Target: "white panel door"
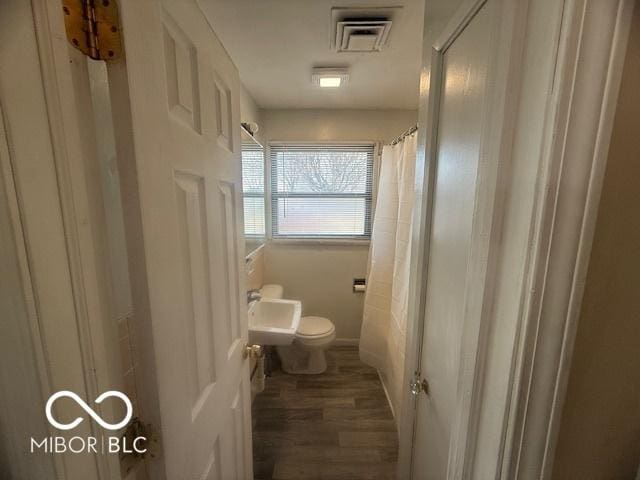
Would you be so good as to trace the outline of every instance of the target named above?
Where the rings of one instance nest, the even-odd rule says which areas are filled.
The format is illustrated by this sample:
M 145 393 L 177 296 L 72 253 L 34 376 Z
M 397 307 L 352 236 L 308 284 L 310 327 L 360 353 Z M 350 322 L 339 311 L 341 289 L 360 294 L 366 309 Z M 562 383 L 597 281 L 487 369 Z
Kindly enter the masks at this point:
M 243 355 L 247 334 L 243 254 L 239 100 L 240 84 L 238 72 L 195 0 L 136 0 L 119 2 L 125 47 L 133 151 L 136 165 L 127 164 L 124 154 L 119 156 L 128 241 L 132 254 L 130 262 L 133 289 L 137 342 L 143 350 L 140 375 L 155 376 L 158 418 L 162 439 L 161 465 L 150 463 L 151 477 L 181 480 L 204 479 L 252 479 L 250 415 L 249 366 Z M 148 388 L 142 390 L 141 407 L 154 403 Z M 150 338 L 144 340 L 145 328 Z
M 429 394 L 418 397 L 412 467 L 413 479 L 443 480 L 452 477 L 450 462 L 452 441 L 456 432 L 456 417 L 461 401 L 461 380 L 459 374 L 461 365 L 463 333 L 467 327 L 465 309 L 471 270 L 471 253 L 474 230 L 474 214 L 477 208 L 482 143 L 487 141 L 483 123 L 487 118 L 489 90 L 488 73 L 490 60 L 493 2 L 489 0 L 469 21 L 442 54 L 439 80 L 431 84 L 439 85 L 439 90 L 431 93 L 436 96 L 436 130 L 435 174 L 427 278 L 427 293 L 424 317 L 425 327 L 422 347 L 421 374 L 429 382 Z

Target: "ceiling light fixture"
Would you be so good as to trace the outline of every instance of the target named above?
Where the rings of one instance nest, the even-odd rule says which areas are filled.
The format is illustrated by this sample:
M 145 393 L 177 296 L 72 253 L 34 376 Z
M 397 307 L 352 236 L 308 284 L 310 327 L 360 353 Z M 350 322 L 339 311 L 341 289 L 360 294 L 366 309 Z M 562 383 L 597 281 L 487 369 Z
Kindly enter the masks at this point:
M 320 87 L 327 88 L 333 88 L 340 87 L 342 80 L 340 77 L 322 77 L 319 79 L 319 83 Z
M 344 86 L 347 82 L 349 78 L 348 71 L 346 68 L 327 68 L 324 67 L 320 68 L 314 68 L 312 72 L 312 83 L 322 88 L 336 88 Z

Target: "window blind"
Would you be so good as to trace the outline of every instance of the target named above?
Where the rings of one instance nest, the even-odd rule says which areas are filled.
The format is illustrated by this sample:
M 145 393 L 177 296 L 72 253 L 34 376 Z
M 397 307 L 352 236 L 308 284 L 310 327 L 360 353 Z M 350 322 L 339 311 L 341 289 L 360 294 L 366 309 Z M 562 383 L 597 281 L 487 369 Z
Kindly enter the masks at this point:
M 374 146 L 370 144 L 302 144 L 285 143 L 270 145 L 272 233 L 274 237 L 315 238 L 344 238 L 367 239 L 371 236 L 373 169 Z
M 242 144 L 242 177 L 244 204 L 244 217 L 245 235 L 250 236 L 265 236 L 265 180 L 263 151 L 261 146 L 252 143 Z

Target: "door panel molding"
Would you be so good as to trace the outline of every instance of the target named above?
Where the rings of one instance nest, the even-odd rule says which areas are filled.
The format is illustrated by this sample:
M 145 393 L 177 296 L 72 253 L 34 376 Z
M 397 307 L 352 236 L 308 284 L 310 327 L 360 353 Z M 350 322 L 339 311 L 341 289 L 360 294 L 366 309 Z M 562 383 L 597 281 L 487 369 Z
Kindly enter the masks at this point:
M 162 10 L 162 20 L 164 43 L 164 48 L 167 82 L 167 98 L 169 109 L 174 118 L 186 124 L 199 134 L 202 132 L 201 128 L 199 71 L 198 50 L 189 37 L 165 9 Z

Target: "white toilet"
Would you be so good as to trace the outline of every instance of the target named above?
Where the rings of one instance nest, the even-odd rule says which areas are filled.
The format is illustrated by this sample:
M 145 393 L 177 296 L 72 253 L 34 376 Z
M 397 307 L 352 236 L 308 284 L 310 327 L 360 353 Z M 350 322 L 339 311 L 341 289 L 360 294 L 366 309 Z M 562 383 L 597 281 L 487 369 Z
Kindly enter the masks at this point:
M 283 371 L 292 374 L 322 374 L 327 367 L 325 351 L 331 344 L 335 338 L 335 326 L 329 319 L 316 316 L 301 317 L 293 343 L 288 346 L 280 346 L 276 347 Z M 282 298 L 283 290 L 280 285 L 265 285 L 261 290 L 262 298 Z
M 322 317 L 310 316 L 302 317 L 295 337 L 291 346 L 276 346 L 281 362 L 283 371 L 292 374 L 319 374 L 324 372 L 327 367 L 325 351 L 331 344 L 335 338 L 335 326 L 330 320 Z

